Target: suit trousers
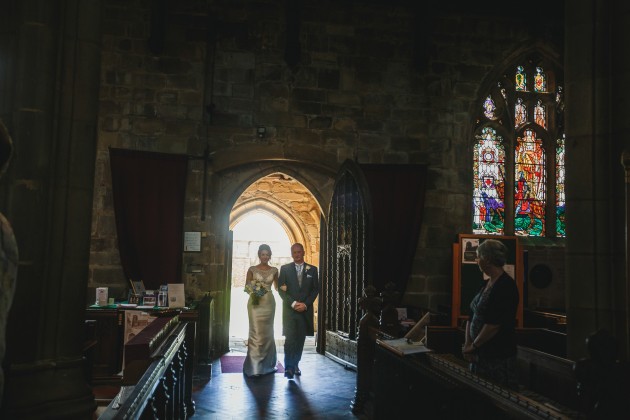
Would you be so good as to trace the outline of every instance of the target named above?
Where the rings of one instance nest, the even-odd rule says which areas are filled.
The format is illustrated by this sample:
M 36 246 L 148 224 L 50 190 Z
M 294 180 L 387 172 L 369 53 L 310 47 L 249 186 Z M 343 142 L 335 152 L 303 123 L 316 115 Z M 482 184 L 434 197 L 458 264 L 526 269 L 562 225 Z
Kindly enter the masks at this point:
M 300 313 L 296 312 L 289 317 L 288 321 L 290 325 L 286 325 L 290 328 L 285 329 L 285 342 L 284 346 L 285 358 L 285 369 L 295 369 L 300 361 L 303 351 L 307 329 L 307 317 Z

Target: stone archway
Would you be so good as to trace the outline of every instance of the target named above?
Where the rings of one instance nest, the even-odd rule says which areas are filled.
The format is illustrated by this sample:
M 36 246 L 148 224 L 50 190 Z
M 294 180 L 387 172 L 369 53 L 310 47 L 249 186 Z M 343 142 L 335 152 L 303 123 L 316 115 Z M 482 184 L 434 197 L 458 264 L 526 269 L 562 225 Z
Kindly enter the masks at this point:
M 292 243 L 299 242 L 303 244 L 305 249 L 305 259 L 315 265 L 319 265 L 320 230 L 321 208 L 314 195 L 300 182 L 285 174 L 277 172 L 262 177 L 251 184 L 240 196 L 236 201 L 231 211 L 229 224 L 231 228 L 250 212 L 262 210 L 268 213 L 282 225 Z
M 319 266 L 320 249 L 320 239 L 321 207 L 312 192 L 301 183 L 292 177 L 280 172 L 275 172 L 258 179 L 246 188 L 236 201 L 230 213 L 229 222 L 230 230 L 246 217 L 253 212 L 263 212 L 276 220 L 285 231 L 291 243 L 303 243 L 305 250 L 305 260 L 310 263 Z M 318 313 L 318 300 L 315 300 L 315 328 L 317 331 Z

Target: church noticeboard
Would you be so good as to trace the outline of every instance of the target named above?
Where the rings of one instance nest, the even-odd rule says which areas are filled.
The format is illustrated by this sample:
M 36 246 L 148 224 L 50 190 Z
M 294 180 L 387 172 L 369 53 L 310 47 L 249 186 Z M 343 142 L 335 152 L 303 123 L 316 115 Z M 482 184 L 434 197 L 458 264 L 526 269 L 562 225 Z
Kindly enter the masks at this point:
M 184 252 L 201 252 L 201 232 L 184 232 Z
M 457 243 L 453 244 L 453 288 L 451 326 L 456 327 L 461 325 L 461 321 L 468 319 L 470 312 L 469 304 L 484 282 L 483 275 L 476 262 L 476 249 L 485 239 L 494 239 L 502 241 L 506 246 L 508 250 L 507 260 L 504 270 L 515 279 L 519 293 L 519 305 L 517 311 L 517 327 L 521 328 L 523 324 L 523 284 L 524 280 L 523 265 L 523 252 L 517 236 L 459 234 Z

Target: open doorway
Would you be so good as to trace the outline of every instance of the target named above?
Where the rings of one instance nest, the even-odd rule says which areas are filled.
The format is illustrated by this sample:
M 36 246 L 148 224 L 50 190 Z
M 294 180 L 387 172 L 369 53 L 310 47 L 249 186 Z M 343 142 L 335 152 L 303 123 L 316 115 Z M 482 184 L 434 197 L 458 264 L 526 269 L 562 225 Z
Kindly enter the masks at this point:
M 319 240 L 321 216 L 321 207 L 312 192 L 305 186 L 294 178 L 284 173 L 273 172 L 254 181 L 243 191 L 234 204 L 230 214 L 230 223 L 229 227 L 232 232 L 231 272 L 229 298 L 229 324 L 226 332 L 230 349 L 247 350 L 244 346 L 248 336 L 247 295 L 243 290 L 248 267 L 259 264 L 257 251 L 260 244 L 265 243 L 271 247 L 272 251 L 271 265 L 278 268 L 282 265 L 292 261 L 290 250 L 291 244 L 298 242 L 303 244 L 305 249 L 305 261 L 314 265 L 319 265 Z M 276 311 L 274 322 L 274 334 L 276 338 L 276 345 L 281 347 L 284 341 L 282 334 L 282 308 L 281 299 L 275 291 Z M 314 304 L 316 321 L 318 313 L 318 299 Z
M 251 266 L 259 263 L 257 252 L 259 245 L 265 243 L 272 248 L 272 257 L 269 264 L 280 269 L 280 266 L 292 261 L 290 250 L 291 245 L 287 234 L 279 222 L 268 213 L 263 211 L 252 211 L 240 220 L 233 228 L 232 278 L 229 333 L 231 342 L 245 342 L 248 336 L 248 322 L 247 307 L 248 295 L 244 292 L 244 288 L 247 269 Z M 276 303 L 276 309 L 274 325 L 274 334 L 277 341 L 282 341 L 282 310 L 281 299 L 277 291 L 272 290 Z

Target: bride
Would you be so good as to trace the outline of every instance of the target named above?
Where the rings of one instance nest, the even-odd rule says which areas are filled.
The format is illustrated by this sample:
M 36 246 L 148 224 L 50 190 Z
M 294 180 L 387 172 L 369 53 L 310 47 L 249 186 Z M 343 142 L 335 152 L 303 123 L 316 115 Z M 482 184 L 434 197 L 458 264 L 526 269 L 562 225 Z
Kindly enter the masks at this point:
M 264 284 L 268 292 L 259 297 L 251 293 L 247 305 L 249 324 L 249 332 L 247 354 L 243 367 L 243 373 L 248 377 L 261 375 L 276 372 L 277 358 L 274 334 L 274 320 L 276 304 L 275 299 L 271 291 L 272 285 L 277 290 L 278 269 L 268 265 L 272 253 L 269 245 L 261 244 L 258 250 L 259 264 L 248 269 L 246 279 L 246 289 L 260 283 Z

